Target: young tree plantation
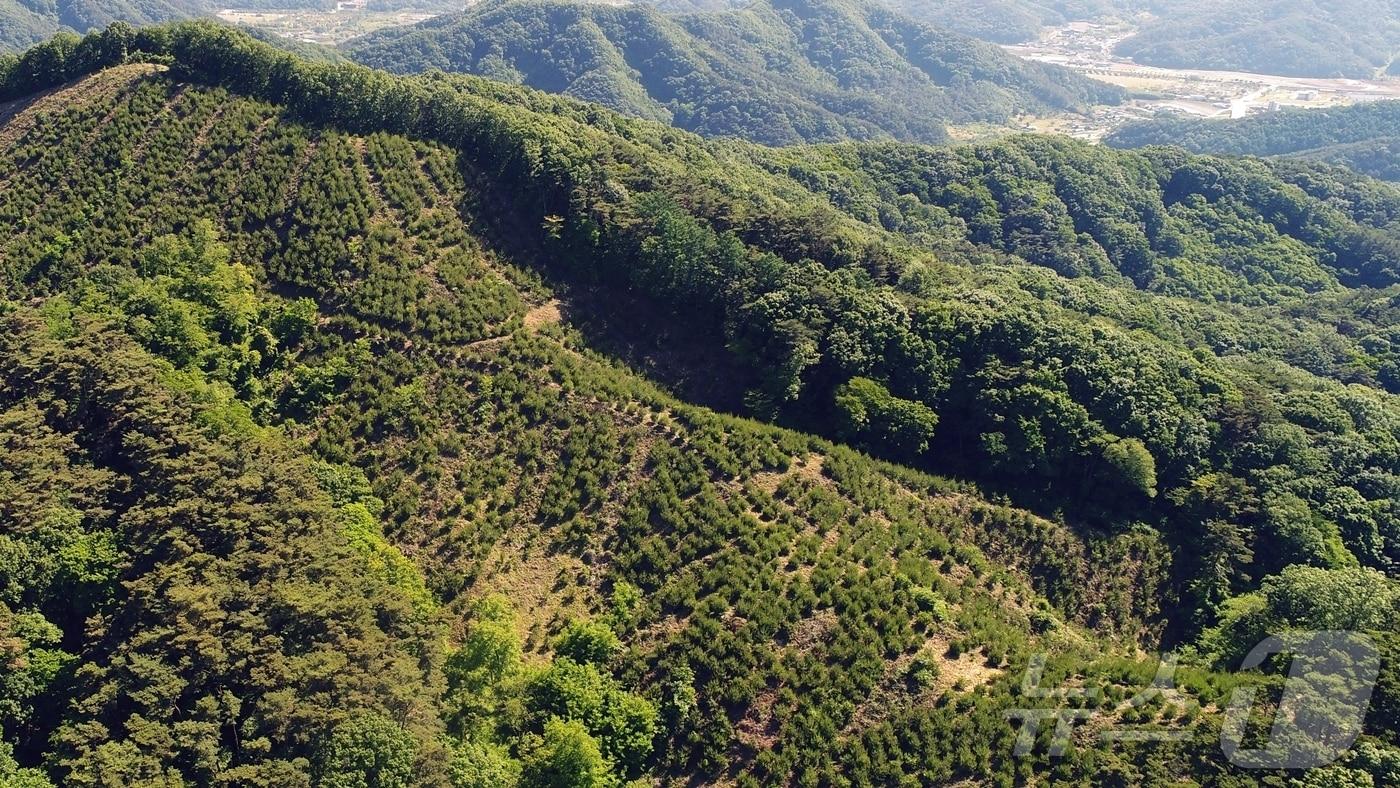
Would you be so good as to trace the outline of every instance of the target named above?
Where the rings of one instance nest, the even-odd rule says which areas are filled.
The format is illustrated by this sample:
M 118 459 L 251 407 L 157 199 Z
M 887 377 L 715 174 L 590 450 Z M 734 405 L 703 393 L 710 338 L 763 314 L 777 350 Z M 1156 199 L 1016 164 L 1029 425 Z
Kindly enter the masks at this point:
M 0 704 L 0 785 L 387 786 L 1388 785 L 1397 777 L 1400 694 L 1400 191 L 1327 164 L 1218 157 L 1161 146 L 1125 151 L 1040 135 L 946 148 L 887 141 L 776 148 L 699 135 L 520 86 L 439 72 L 410 76 L 308 61 L 211 22 L 60 36 L 0 64 Z M 1226 709 L 1240 687 L 1277 698 L 1288 661 L 1241 673 L 1238 663 L 1267 633 L 1338 628 L 1368 635 L 1382 657 L 1360 739 L 1336 761 L 1311 772 L 1238 768 L 1220 747 Z M 1062 752 L 1048 723 L 1019 756 L 1017 713 L 1049 706 L 1030 674 L 1085 721 Z M 1268 732 L 1277 701 L 1262 700 L 1245 720 L 1256 739 Z M 1164 650 L 1176 657 L 1173 693 L 1150 693 Z M 1161 740 L 1106 740 L 1121 727 L 1180 734 Z

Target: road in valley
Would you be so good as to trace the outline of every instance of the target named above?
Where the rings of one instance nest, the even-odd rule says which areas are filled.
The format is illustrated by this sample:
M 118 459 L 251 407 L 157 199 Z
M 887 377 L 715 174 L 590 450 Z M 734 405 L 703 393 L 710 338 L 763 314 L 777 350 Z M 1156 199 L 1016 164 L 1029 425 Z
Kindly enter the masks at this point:
M 1125 88 L 1133 97 L 1117 107 L 1096 107 L 1084 114 L 1045 119 L 1024 119 L 1028 128 L 1044 131 L 1057 131 L 1088 139 L 1098 139 L 1124 123 L 1168 110 L 1203 117 L 1244 117 L 1256 112 L 1285 107 L 1325 108 L 1383 99 L 1400 99 L 1400 78 L 1379 78 L 1371 80 L 1293 77 L 1242 72 L 1159 68 L 1140 64 L 1113 54 L 1116 45 L 1136 32 L 1133 26 L 1123 23 L 1079 22 L 1048 30 L 1035 42 L 1004 47 L 1010 52 L 1026 59 L 1063 66 L 1087 76 Z

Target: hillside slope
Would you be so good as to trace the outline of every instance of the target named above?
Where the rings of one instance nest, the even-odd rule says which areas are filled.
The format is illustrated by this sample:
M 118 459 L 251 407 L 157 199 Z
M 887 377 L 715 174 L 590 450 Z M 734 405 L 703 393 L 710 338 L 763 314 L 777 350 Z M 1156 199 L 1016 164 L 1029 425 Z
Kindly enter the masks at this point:
M 918 24 L 878 6 L 843 0 L 763 0 L 742 9 L 666 16 L 646 6 L 613 7 L 555 2 L 500 2 L 483 4 L 460 14 L 441 17 L 412 28 L 382 31 L 348 45 L 348 54 L 358 62 L 404 74 L 433 68 L 488 76 L 596 102 L 634 116 L 667 122 L 702 134 L 739 136 L 771 144 L 884 137 L 929 142 L 942 141 L 945 122 L 1006 121 L 1016 114 L 1063 109 L 1115 99 L 1116 91 L 1058 69 L 1019 61 L 986 44 Z
M 0 75 L 0 202 L 5 429 L 4 483 L 24 509 L 0 509 L 0 657 L 23 681 L 0 684 L 0 776 L 40 767 L 64 786 L 177 779 L 196 784 L 367 784 L 547 785 L 569 777 L 744 784 L 1004 781 L 1260 783 L 1283 775 L 1230 769 L 1220 755 L 1218 710 L 1245 677 L 1221 673 L 1260 632 L 1288 626 L 1371 629 L 1393 656 L 1397 410 L 1380 372 L 1394 308 L 1393 256 L 1358 257 L 1359 243 L 1385 244 L 1396 206 L 1376 184 L 1284 170 L 1168 152 L 1120 153 L 1036 137 L 957 151 L 889 144 L 777 150 L 700 138 L 548 95 L 468 78 L 398 79 L 352 67 L 309 64 L 218 26 L 184 25 L 134 34 L 116 28 L 59 58 L 41 50 Z M 1012 755 L 1021 675 L 1035 652 L 1047 652 L 1046 681 L 1104 688 L 1092 725 L 1154 723 L 1187 732 L 1177 743 L 1074 747 L 1065 758 Z M 926 468 L 958 469 L 1050 516 L 816 438 L 689 405 L 596 353 L 646 337 L 630 360 L 719 358 L 750 390 L 743 407 Z M 1362 749 L 1324 778 L 1384 780 L 1400 687 L 1390 655 Z M 1140 652 L 1166 633 L 1197 646 L 1176 679 L 1188 698 L 1132 704 L 1157 670 Z M 114 64 L 133 52 L 161 55 L 169 69 Z
M 1161 557 L 1152 540 L 1125 536 L 1091 547 L 1061 526 L 981 500 L 969 489 L 876 464 L 845 449 L 686 406 L 593 356 L 555 324 L 559 312 L 539 285 L 480 246 L 461 221 L 486 207 L 460 178 L 446 149 L 380 133 L 364 137 L 283 122 L 275 108 L 131 68 L 103 73 L 40 100 L 1 126 L 8 173 L 0 220 L 19 233 L 3 248 L 8 291 L 5 356 L 10 476 L 26 494 L 7 512 L 5 545 L 33 551 L 53 536 L 25 528 L 29 511 L 58 512 L 64 489 L 96 490 L 76 501 L 62 537 L 118 550 L 112 573 L 40 587 L 24 577 L 5 614 L 44 614 L 78 665 L 104 665 L 135 649 L 156 662 L 119 683 L 187 669 L 176 646 L 194 622 L 248 616 L 242 600 L 263 597 L 283 631 L 337 620 L 323 605 L 375 603 L 403 645 L 347 655 L 365 677 L 329 660 L 338 682 L 376 681 L 305 720 L 268 707 L 319 673 L 240 677 L 213 657 L 210 688 L 192 682 L 140 703 L 133 683 L 95 712 L 57 712 L 101 685 L 103 674 L 63 674 L 28 702 L 19 752 L 30 760 L 51 732 L 65 744 L 48 761 L 65 784 L 162 774 L 205 785 L 215 773 L 283 785 L 303 774 L 325 780 L 338 732 L 418 720 L 395 745 L 410 753 L 415 784 L 441 784 L 449 769 L 417 709 L 441 709 L 459 736 L 503 741 L 524 758 L 552 707 L 533 705 L 529 720 L 496 717 L 453 656 L 447 663 L 448 697 L 439 698 L 442 665 L 431 653 L 439 623 L 467 636 L 488 622 L 475 604 L 495 591 L 512 599 L 522 656 L 538 667 L 563 625 L 611 610 L 629 648 L 612 669 L 672 714 L 655 757 L 614 755 L 616 769 L 707 774 L 843 773 L 870 767 L 829 761 L 822 754 L 920 719 L 933 728 L 994 725 L 1006 688 L 973 719 L 935 701 L 1009 679 L 1007 665 L 1033 644 L 1067 654 L 1087 643 L 1075 620 L 1130 635 L 1153 617 Z M 151 451 L 173 440 L 191 442 L 184 460 L 247 490 L 266 484 L 277 506 L 304 499 L 313 513 L 272 513 L 281 523 L 317 522 L 292 542 L 229 502 L 192 500 L 160 478 L 108 445 L 130 420 L 152 418 Z M 283 609 L 295 577 L 245 589 L 208 576 L 199 608 L 168 610 L 137 590 L 206 560 L 271 561 L 284 572 L 313 555 L 360 568 L 357 589 Z M 182 511 L 214 555 L 147 553 L 128 535 L 150 516 L 100 495 L 109 487 L 159 512 Z M 937 745 L 882 768 L 960 774 L 1010 767 Z M 294 559 L 263 557 L 259 542 L 228 544 L 216 513 L 227 509 Z M 226 724 L 267 743 L 223 754 L 218 767 L 200 758 Z M 156 748 L 149 737 L 191 724 L 170 709 L 208 706 L 208 730 Z M 380 524 L 427 575 L 427 588 L 405 581 L 397 552 L 377 541 Z M 98 635 L 81 624 L 92 608 L 132 628 Z M 300 642 L 272 643 L 259 658 L 314 658 Z M 100 487 L 43 464 L 56 452 L 99 480 Z M 57 415 L 54 404 L 78 396 L 76 380 L 88 380 L 84 410 Z M 1133 560 L 1136 571 L 1118 575 L 1096 568 L 1112 556 Z M 434 624 L 422 620 L 427 591 L 447 606 Z M 694 695 L 687 708 L 665 706 L 678 680 Z M 927 664 L 928 682 L 906 686 L 904 671 Z M 227 649 L 225 633 L 203 636 L 201 650 Z M 828 720 L 837 727 L 813 738 L 803 721 Z M 296 479 L 246 477 L 262 465 Z M 1030 588 L 1034 582 L 1060 602 L 1058 613 Z M 785 753 L 778 762 L 754 758 L 770 748 Z M 205 457 L 204 441 L 233 445 Z M 130 414 L 105 402 L 124 393 Z M 179 616 L 156 640 L 161 616 Z

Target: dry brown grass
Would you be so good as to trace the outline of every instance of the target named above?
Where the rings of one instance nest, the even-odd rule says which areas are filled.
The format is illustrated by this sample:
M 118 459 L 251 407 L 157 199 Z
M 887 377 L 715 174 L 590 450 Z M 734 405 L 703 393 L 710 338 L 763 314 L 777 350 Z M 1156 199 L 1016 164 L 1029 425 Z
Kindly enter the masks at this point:
M 561 301 L 556 298 L 549 301 L 528 311 L 523 320 L 524 328 L 530 331 L 538 331 L 546 326 L 560 323 L 563 319 Z

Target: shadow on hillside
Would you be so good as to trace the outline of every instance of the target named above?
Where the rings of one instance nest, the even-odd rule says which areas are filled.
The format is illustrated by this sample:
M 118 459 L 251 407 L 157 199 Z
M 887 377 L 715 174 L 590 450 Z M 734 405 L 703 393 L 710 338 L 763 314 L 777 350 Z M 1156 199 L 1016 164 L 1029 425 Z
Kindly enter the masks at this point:
M 558 272 L 546 270 L 551 286 L 566 288 L 570 305 L 566 313 L 567 323 L 580 332 L 593 350 L 618 360 L 685 401 L 732 414 L 744 415 L 743 395 L 754 383 L 726 348 L 724 338 L 696 330 L 681 317 L 657 308 L 635 294 L 602 285 L 581 286 L 561 280 L 555 281 Z
M 459 156 L 459 169 L 479 198 L 478 206 L 493 205 L 493 210 L 463 211 L 463 220 L 470 224 L 478 235 L 509 261 L 537 272 L 562 301 L 562 322 L 580 333 L 590 349 L 622 363 L 683 401 L 736 415 L 746 415 L 743 403 L 744 393 L 756 384 L 729 351 L 723 339 L 665 308 L 659 307 L 637 292 L 601 281 L 562 260 L 552 260 L 541 245 L 542 232 L 520 218 L 529 212 L 513 209 L 513 196 L 491 187 L 491 181 L 478 175 L 469 159 Z

